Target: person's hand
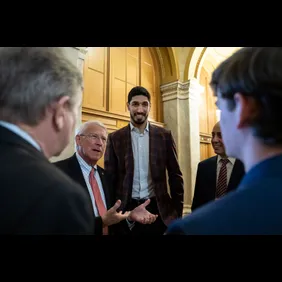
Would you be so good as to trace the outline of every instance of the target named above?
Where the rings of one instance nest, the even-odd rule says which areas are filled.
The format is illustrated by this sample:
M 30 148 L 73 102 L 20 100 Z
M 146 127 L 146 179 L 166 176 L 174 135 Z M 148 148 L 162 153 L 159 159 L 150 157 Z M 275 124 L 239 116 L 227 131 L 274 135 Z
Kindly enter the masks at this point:
M 148 199 L 142 204 L 141 204 L 131 211 L 128 217 L 129 222 L 130 221 L 135 221 L 144 224 L 149 224 L 154 223 L 158 215 L 151 214 L 150 212 L 146 210 L 146 206 L 150 203 L 150 199 Z
M 118 212 L 117 211 L 121 204 L 121 200 L 117 200 L 114 206 L 109 209 L 102 217 L 103 224 L 104 226 L 108 226 L 119 223 L 120 221 L 124 220 L 129 216 L 130 212 L 128 212 L 122 213 L 122 211 Z

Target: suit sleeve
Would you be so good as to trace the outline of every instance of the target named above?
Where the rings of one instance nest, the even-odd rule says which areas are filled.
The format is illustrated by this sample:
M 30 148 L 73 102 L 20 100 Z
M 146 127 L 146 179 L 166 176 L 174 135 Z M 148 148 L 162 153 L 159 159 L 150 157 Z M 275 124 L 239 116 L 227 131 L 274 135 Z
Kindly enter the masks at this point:
M 63 200 L 58 208 L 61 212 L 62 215 L 60 219 L 61 221 L 60 228 L 62 228 L 59 233 L 66 234 L 88 234 L 90 235 L 94 233 L 96 228 L 94 219 L 91 208 L 89 204 L 88 200 L 85 194 L 81 193 L 73 194 L 67 199 Z
M 200 202 L 200 197 L 201 199 L 200 192 L 200 164 L 198 164 L 197 172 L 196 176 L 194 192 L 194 195 L 191 208 L 191 211 L 194 211 L 197 207 L 201 205 Z
M 179 217 L 182 217 L 183 211 L 184 190 L 184 186 L 182 173 L 179 166 L 178 159 L 175 141 L 170 131 L 169 133 L 168 143 L 167 150 L 167 169 L 168 173 L 170 190 L 173 203 L 177 213 Z
M 69 193 L 60 193 L 54 192 L 45 194 L 30 211 L 30 216 L 24 218 L 25 222 L 24 226 L 37 226 L 38 234 L 50 234 L 51 229 L 52 234 L 69 235 L 93 235 L 95 231 L 95 225 L 94 218 L 86 193 L 81 192 L 81 187 L 74 187 Z M 33 234 L 28 230 L 23 228 L 21 233 Z M 66 184 L 56 182 L 51 186 L 62 185 Z

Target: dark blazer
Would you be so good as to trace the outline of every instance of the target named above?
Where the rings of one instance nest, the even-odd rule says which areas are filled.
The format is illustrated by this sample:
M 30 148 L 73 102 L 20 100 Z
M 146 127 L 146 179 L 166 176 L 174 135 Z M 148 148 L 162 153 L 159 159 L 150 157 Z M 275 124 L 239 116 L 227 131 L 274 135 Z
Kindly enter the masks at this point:
M 0 125 L 0 230 L 0 234 L 28 234 L 32 235 L 43 234 L 94 234 L 94 218 L 85 192 L 67 176 L 50 163 L 48 159 L 39 151 L 21 137 Z
M 84 191 L 88 194 L 88 201 L 91 206 L 93 216 L 94 215 L 94 211 L 89 193 L 81 168 L 75 154 L 71 157 L 54 163 L 60 169 L 69 176 L 76 182 L 77 182 L 82 186 Z M 104 169 L 97 165 L 97 168 L 102 184 L 105 196 L 106 204 L 108 210 L 114 205 L 115 201 L 114 196 L 114 192 L 110 185 L 109 186 L 108 179 L 111 177 L 105 173 Z M 100 216 L 95 217 L 95 235 L 102 235 L 102 228 L 103 230 L 102 220 Z M 118 232 L 119 229 L 116 227 L 114 228 L 110 225 L 109 230 L 110 234 L 114 234 Z
M 191 209 L 193 211 L 197 208 L 215 199 L 216 189 L 217 164 L 217 156 L 215 156 L 202 161 L 198 165 L 197 173 L 196 177 L 194 195 L 192 204 Z M 245 173 L 244 166 L 240 160 L 236 159 L 230 178 L 227 189 L 228 192 L 237 188 L 241 180 Z
M 212 201 L 181 220 L 177 220 L 168 227 L 167 234 L 204 235 L 282 235 L 282 207 L 281 203 L 282 195 L 282 175 L 281 171 L 282 163 L 282 154 L 265 160 L 251 168 L 245 175 L 241 181 L 239 187 L 216 201 Z
M 178 162 L 175 142 L 170 131 L 166 129 L 149 124 L 149 158 L 151 175 L 157 202 L 162 220 L 167 225 L 173 220 L 182 216 L 183 206 L 183 195 L 184 191 L 182 174 Z M 110 174 L 114 176 L 112 179 L 116 186 L 116 197 L 120 198 L 122 202 L 121 210 L 126 210 L 131 201 L 133 178 L 134 169 L 133 167 L 134 163 L 131 139 L 131 132 L 130 125 L 109 134 L 107 146 L 104 158 L 105 166 L 105 170 Z M 168 174 L 168 180 L 170 188 L 170 196 L 168 192 L 166 170 Z

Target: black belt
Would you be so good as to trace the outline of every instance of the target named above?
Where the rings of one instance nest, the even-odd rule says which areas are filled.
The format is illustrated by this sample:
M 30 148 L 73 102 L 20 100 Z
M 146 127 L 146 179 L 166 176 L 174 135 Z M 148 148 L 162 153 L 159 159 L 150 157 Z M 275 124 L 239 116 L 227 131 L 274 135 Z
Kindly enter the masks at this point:
M 141 204 L 142 204 L 149 199 L 150 199 L 151 202 L 149 203 L 152 203 L 152 201 L 156 201 L 156 197 L 152 197 L 150 198 L 136 199 L 132 198 L 131 201 L 134 205 L 139 206 Z

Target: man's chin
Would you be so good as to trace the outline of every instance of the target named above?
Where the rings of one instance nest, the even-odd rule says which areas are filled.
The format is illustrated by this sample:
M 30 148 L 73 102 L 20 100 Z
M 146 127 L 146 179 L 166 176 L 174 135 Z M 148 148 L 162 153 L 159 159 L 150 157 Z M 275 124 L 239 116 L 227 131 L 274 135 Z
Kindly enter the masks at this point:
M 218 155 L 223 155 L 224 153 L 224 151 L 219 149 L 214 149 L 214 153 Z
M 145 123 L 146 121 L 146 119 L 141 119 L 143 120 L 137 119 L 138 120 L 134 119 L 134 121 L 136 124 L 141 125 Z

